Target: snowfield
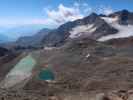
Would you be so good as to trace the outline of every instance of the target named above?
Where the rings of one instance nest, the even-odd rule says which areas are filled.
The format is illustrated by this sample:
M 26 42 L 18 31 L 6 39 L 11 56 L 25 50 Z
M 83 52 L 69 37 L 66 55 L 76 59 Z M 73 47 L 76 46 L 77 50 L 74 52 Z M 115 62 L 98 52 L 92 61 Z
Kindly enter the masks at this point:
M 91 55 L 89 53 L 84 57 L 89 58 Z
M 120 38 L 124 38 L 128 37 L 133 36 L 133 25 L 122 25 L 118 24 L 118 20 L 117 16 L 116 18 L 102 17 L 102 19 L 103 19 L 110 25 L 118 30 L 119 32 L 115 34 L 104 36 L 102 36 L 102 37 L 97 40 L 102 42 L 105 41 L 112 39 Z
M 133 36 L 133 25 L 120 25 L 118 22 L 118 17 L 110 18 L 112 17 L 100 17 L 103 19 L 111 26 L 118 30 L 119 32 L 115 34 L 111 34 L 109 35 L 103 36 L 96 41 L 102 41 L 100 42 L 106 41 L 112 39 L 119 38 L 123 38 Z M 86 25 L 82 25 L 75 27 L 70 31 L 70 36 L 68 37 L 73 38 L 77 38 L 81 36 L 89 36 L 95 31 L 96 31 L 97 28 L 93 25 L 95 24 L 88 24 Z
M 73 31 L 70 31 L 70 36 L 68 37 L 73 38 L 77 38 L 83 35 L 87 35 L 87 36 L 92 34 L 90 33 L 92 33 L 96 30 L 96 26 L 95 28 L 93 24 L 89 24 L 87 25 L 81 25 L 76 27 L 71 30 Z

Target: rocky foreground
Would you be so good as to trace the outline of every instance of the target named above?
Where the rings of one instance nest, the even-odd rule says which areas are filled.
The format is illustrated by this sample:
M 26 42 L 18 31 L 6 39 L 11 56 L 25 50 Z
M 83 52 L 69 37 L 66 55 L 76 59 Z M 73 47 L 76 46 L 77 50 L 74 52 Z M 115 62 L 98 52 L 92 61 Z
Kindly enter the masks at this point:
M 81 92 L 66 92 L 51 94 L 47 95 L 41 92 L 26 91 L 22 90 L 17 90 L 19 91 L 13 90 L 2 90 L 1 88 L 0 95 L 0 100 L 133 100 L 133 90 L 124 90 L 114 91 L 103 93 L 97 93 L 91 92 L 93 93 Z

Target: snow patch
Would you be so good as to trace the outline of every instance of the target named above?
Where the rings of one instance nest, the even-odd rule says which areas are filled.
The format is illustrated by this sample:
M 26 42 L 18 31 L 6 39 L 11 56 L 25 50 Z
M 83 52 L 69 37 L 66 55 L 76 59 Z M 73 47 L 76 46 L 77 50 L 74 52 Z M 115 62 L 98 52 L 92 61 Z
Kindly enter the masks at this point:
M 105 36 L 103 36 L 97 40 L 100 41 L 102 41 L 100 42 L 106 41 L 111 39 L 122 38 L 133 36 L 133 25 L 122 25 L 118 24 L 118 18 L 117 17 L 113 18 L 106 17 L 102 17 L 102 19 L 103 19 L 110 25 L 115 28 L 119 31 L 118 33 Z
M 44 50 L 52 50 L 56 48 L 57 47 L 44 47 Z
M 86 58 L 89 58 L 90 56 L 89 52 L 86 56 Z
M 95 28 L 93 24 L 89 24 L 87 25 L 81 25 L 76 27 L 71 30 L 73 31 L 70 31 L 70 36 L 68 37 L 72 38 L 76 38 L 83 35 L 92 35 L 90 34 L 96 30 L 96 26 Z

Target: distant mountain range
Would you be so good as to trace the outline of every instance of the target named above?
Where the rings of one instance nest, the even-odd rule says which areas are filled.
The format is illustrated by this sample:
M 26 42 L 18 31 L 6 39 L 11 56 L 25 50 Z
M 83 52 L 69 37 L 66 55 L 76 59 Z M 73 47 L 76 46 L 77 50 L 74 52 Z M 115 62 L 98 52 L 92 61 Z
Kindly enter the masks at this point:
M 45 27 L 42 25 L 22 25 L 24 26 L 20 26 L 11 28 L 0 28 L 1 29 L 0 34 L 6 37 L 8 37 L 8 41 L 14 41 L 21 37 L 27 36 L 31 36 L 35 34 L 39 31 Z
M 9 41 L 11 40 L 13 40 L 8 37 L 8 36 L 1 34 L 0 35 L 0 43 L 10 42 Z
M 20 37 L 16 42 L 17 45 L 25 47 L 24 46 L 26 47 L 29 46 L 38 46 L 38 48 L 41 43 L 41 41 L 43 38 L 44 37 L 50 32 L 50 29 L 45 28 L 41 30 L 34 35 L 30 36 L 28 36 Z

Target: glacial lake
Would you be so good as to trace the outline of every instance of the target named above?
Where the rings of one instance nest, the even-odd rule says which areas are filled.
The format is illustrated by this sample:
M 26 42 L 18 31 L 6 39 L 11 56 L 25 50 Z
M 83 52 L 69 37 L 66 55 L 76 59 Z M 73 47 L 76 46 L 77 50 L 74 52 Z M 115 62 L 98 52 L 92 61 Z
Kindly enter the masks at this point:
M 4 80 L 4 87 L 7 88 L 11 87 L 19 83 L 20 83 L 31 76 L 32 75 L 32 71 L 36 64 L 36 60 L 33 58 L 31 54 L 28 55 L 20 60 L 14 67 L 7 75 L 5 79 Z
M 52 71 L 48 68 L 44 69 L 42 69 L 39 74 L 39 79 L 44 80 L 54 80 L 54 75 Z

